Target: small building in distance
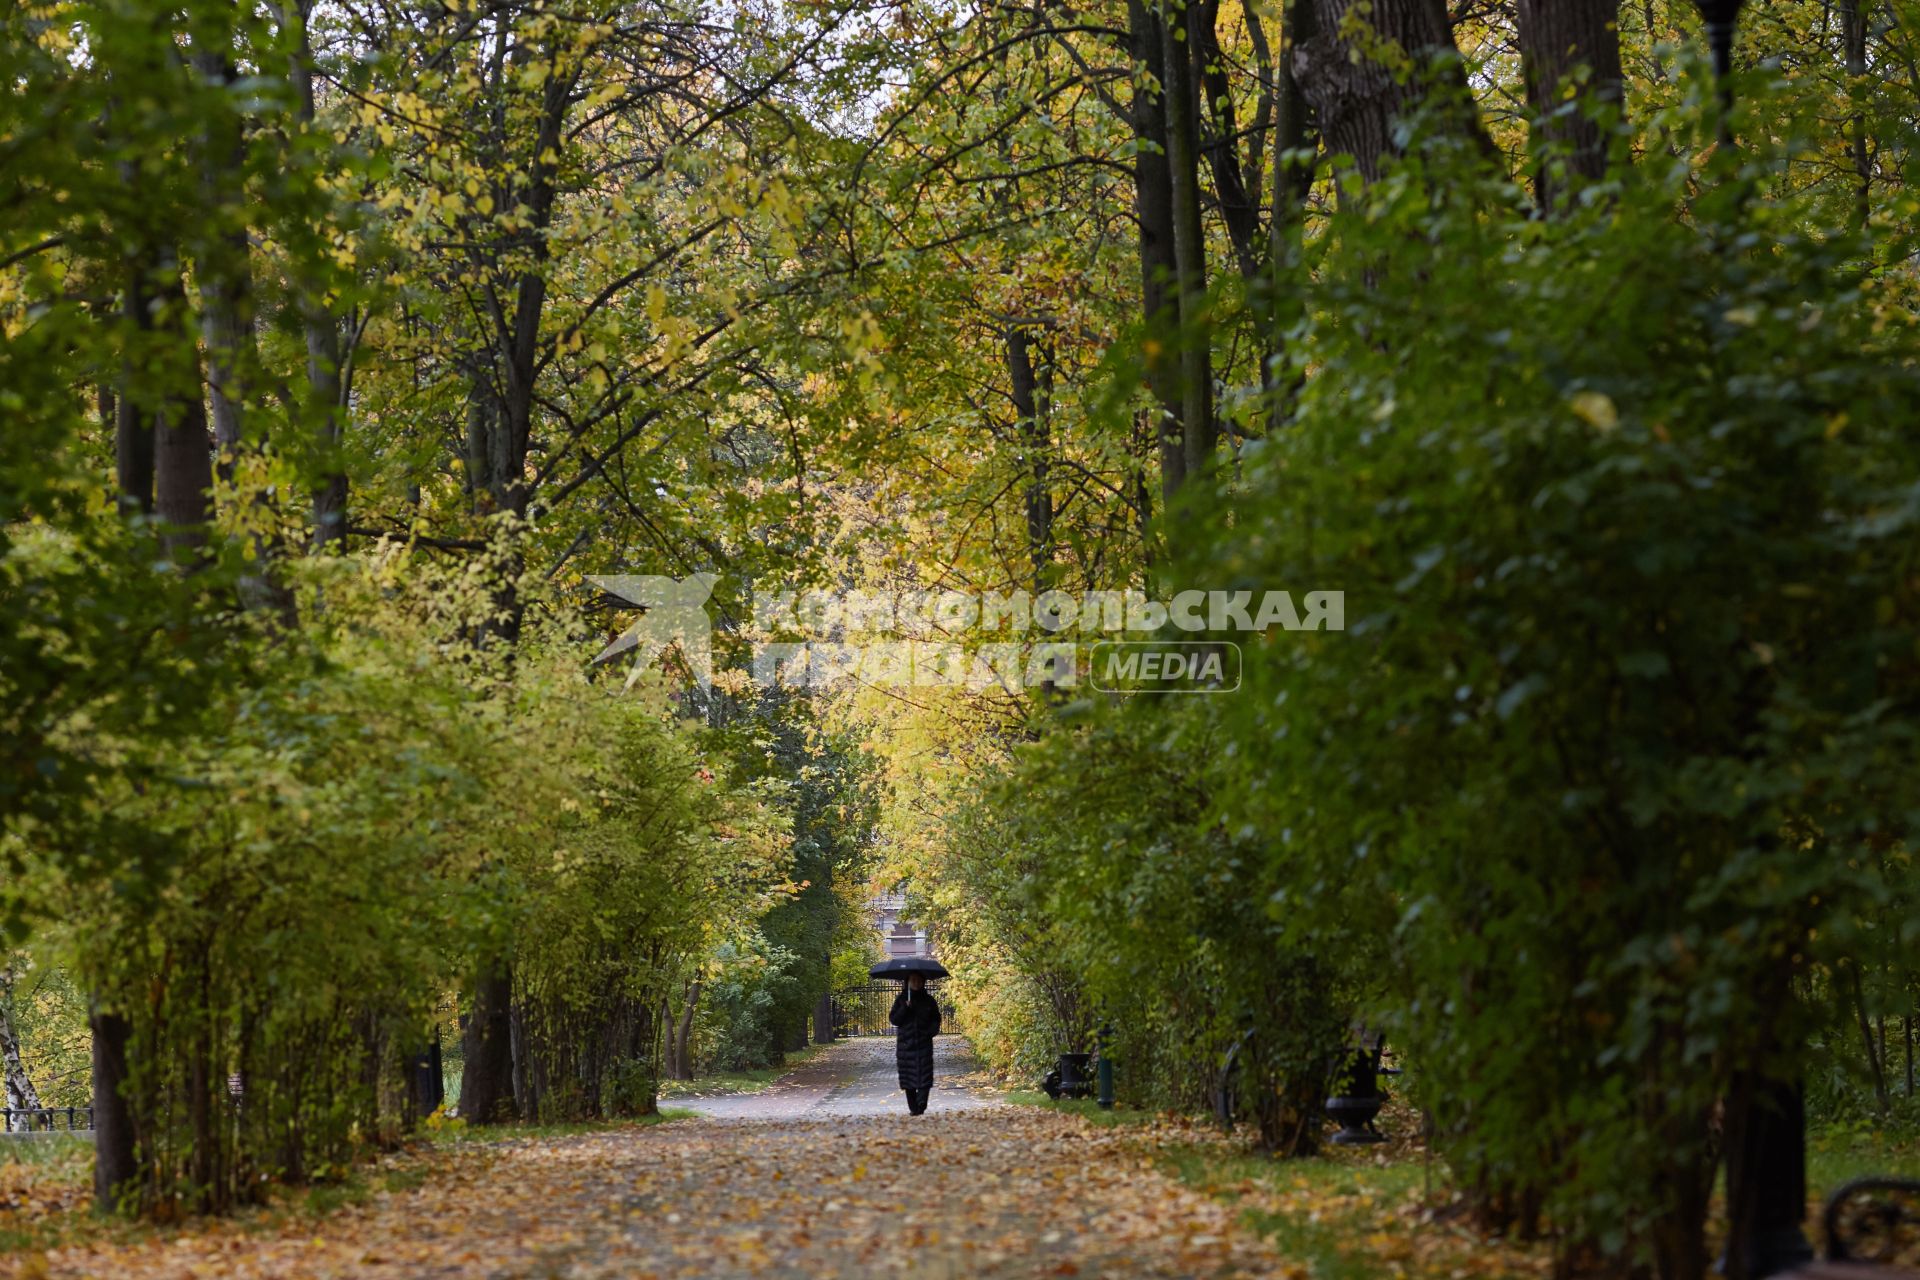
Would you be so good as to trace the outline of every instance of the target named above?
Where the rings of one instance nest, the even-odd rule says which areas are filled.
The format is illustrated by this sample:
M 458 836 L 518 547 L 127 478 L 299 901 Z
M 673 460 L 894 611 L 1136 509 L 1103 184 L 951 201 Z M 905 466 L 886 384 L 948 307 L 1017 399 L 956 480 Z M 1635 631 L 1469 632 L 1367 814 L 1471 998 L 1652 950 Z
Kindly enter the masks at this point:
M 880 935 L 883 951 L 887 958 L 930 957 L 934 954 L 929 934 L 915 923 L 901 918 L 906 904 L 905 894 L 897 892 L 883 892 L 870 899 L 869 908 L 874 924 Z

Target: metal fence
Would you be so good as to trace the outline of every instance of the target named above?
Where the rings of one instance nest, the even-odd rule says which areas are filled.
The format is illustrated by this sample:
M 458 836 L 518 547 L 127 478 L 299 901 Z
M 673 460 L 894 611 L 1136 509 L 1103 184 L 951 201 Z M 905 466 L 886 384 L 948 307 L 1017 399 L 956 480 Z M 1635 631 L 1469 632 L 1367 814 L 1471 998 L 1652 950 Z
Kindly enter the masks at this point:
M 0 1108 L 0 1133 L 56 1132 L 65 1131 L 75 1132 L 90 1131 L 93 1127 L 93 1106 L 82 1106 L 23 1108 Z
M 875 982 L 834 991 L 832 998 L 834 1038 L 893 1035 L 896 1031 L 889 1022 L 889 1013 L 901 987 L 895 982 Z M 952 1033 L 958 1030 L 955 1011 L 950 1001 L 940 998 L 943 1033 Z

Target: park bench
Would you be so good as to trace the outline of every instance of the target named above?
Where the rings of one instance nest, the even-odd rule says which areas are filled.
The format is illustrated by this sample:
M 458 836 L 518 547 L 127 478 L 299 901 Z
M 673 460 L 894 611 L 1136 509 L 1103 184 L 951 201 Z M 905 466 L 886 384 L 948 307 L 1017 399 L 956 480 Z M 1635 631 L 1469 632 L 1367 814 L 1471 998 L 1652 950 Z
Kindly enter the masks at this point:
M 1783 1276 L 1780 1280 L 1893 1280 L 1920 1276 L 1920 1179 L 1869 1177 L 1854 1180 L 1838 1188 L 1829 1198 L 1823 1216 L 1827 1246 L 1827 1259 L 1810 1263 Z

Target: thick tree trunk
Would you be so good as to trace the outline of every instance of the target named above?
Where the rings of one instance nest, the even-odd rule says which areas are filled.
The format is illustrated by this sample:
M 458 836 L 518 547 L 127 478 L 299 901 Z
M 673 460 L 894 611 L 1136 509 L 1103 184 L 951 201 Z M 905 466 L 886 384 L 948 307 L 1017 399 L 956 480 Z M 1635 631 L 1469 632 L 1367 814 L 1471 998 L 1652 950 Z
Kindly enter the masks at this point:
M 674 1066 L 675 1078 L 684 1081 L 694 1079 L 692 1047 L 692 1031 L 697 1004 L 702 992 L 702 981 L 696 980 L 690 984 L 684 1005 L 679 1018 L 678 1032 L 675 1038 L 675 1053 Z
M 224 112 L 209 114 L 199 145 L 200 182 L 213 220 L 195 255 L 214 433 L 222 475 L 229 474 L 245 439 L 245 382 L 259 366 L 253 331 L 253 286 L 243 193 L 238 188 L 238 177 L 243 171 L 245 139 L 238 119 Z M 231 84 L 237 77 L 231 49 L 231 32 L 201 31 L 194 34 L 195 51 L 192 60 L 195 71 L 209 83 Z
M 675 1044 L 675 1033 L 676 1019 L 669 1002 L 663 998 L 660 1003 L 657 1020 L 662 1042 L 659 1057 L 660 1071 L 668 1078 L 675 1078 L 677 1056 Z
M 135 357 L 128 357 L 122 364 L 120 393 L 115 403 L 113 417 L 116 452 L 116 478 L 124 514 L 152 515 L 154 508 L 156 449 L 153 412 L 143 404 Z M 145 334 L 152 326 L 146 274 L 150 263 L 136 256 L 126 264 L 122 311 L 134 334 Z
M 1517 24 L 1529 104 L 1549 146 L 1564 152 L 1565 185 L 1555 183 L 1552 163 L 1543 164 L 1536 178 L 1536 201 L 1544 211 L 1563 206 L 1579 186 L 1605 178 L 1610 135 L 1595 118 L 1596 111 L 1619 110 L 1624 92 L 1618 24 L 1619 0 L 1517 0 Z M 1574 73 L 1584 66 L 1584 79 Z
M 1199 93 L 1194 69 L 1193 4 L 1166 17 L 1162 27 L 1168 170 L 1171 189 L 1175 276 L 1179 323 L 1181 440 L 1185 479 L 1191 480 L 1209 468 L 1217 439 L 1213 415 L 1210 333 L 1205 314 L 1207 282 L 1204 230 L 1201 217 L 1199 175 Z
M 168 545 L 176 551 L 201 544 L 213 516 L 213 454 L 204 399 L 200 396 L 201 372 L 197 354 L 188 355 L 186 368 L 170 372 L 170 383 L 161 390 L 154 440 L 156 512 L 168 531 Z M 186 326 L 187 300 L 177 260 L 169 256 L 162 262 L 157 300 L 167 323 Z M 154 397 L 122 397 L 150 402 Z
M 1721 1270 L 1728 1280 L 1746 1280 L 1755 1273 L 1755 1263 L 1779 1262 L 1784 1255 L 1796 1255 L 1801 1262 L 1811 1258 L 1799 1230 L 1806 1210 L 1804 1087 L 1799 1081 L 1785 1083 L 1745 1071 L 1737 1074 L 1725 1104 L 1724 1145 L 1727 1237 Z M 1671 1266 L 1662 1261 L 1661 1280 L 1688 1280 L 1705 1272 L 1702 1265 L 1690 1273 L 1679 1269 L 1694 1261 L 1684 1256 Z M 1700 1209 L 1704 1217 L 1704 1189 Z
M 1442 0 L 1367 0 L 1368 8 L 1352 17 L 1370 32 L 1368 41 L 1350 41 L 1341 32 L 1358 0 L 1301 0 L 1312 7 L 1313 36 L 1291 43 L 1291 69 L 1316 115 L 1327 152 L 1350 155 L 1365 180 L 1374 181 L 1399 149 L 1394 124 L 1435 91 L 1453 96 L 1452 124 L 1486 151 L 1492 148 L 1470 100 L 1447 11 Z M 1413 61 L 1415 73 L 1401 77 L 1368 52 L 1374 41 L 1389 41 Z
M 1170 357 L 1169 339 L 1179 320 L 1172 294 L 1175 272 L 1172 192 L 1167 158 L 1165 97 L 1161 93 L 1139 88 L 1133 95 L 1131 124 L 1136 140 L 1134 172 L 1142 288 L 1142 310 L 1148 337 L 1144 360 L 1146 383 L 1158 407 L 1154 435 L 1160 462 L 1163 501 L 1178 491 L 1186 473 L 1181 446 L 1181 402 L 1175 390 L 1179 373 Z M 1145 68 L 1156 84 L 1164 84 L 1164 23 L 1145 0 L 1128 0 L 1131 57 Z
M 132 1033 L 131 1023 L 122 1016 L 103 1013 L 96 1008 L 90 1018 L 92 1037 L 92 1085 L 96 1155 L 95 1194 L 97 1208 L 103 1212 L 117 1212 L 134 1189 L 138 1173 L 131 1108 L 125 1094 L 129 1081 L 127 1052 Z
M 305 340 L 310 402 L 317 412 L 315 444 L 320 467 L 313 495 L 313 549 L 346 545 L 348 481 L 339 457 L 345 401 L 342 372 L 342 345 L 338 321 L 325 304 L 323 282 L 306 278 L 299 284 L 299 304 Z M 311 0 L 297 0 L 281 7 L 282 26 L 292 32 L 291 80 L 296 94 L 298 121 L 309 128 L 316 117 L 312 56 L 308 28 Z
M 483 1125 L 514 1117 L 512 1082 L 513 1063 L 510 1012 L 512 985 L 511 968 L 503 962 L 486 973 L 476 982 L 472 1009 L 463 1034 L 464 1061 L 458 1114 L 468 1123 Z
M 261 368 L 255 334 L 255 301 L 246 194 L 242 185 L 247 143 L 244 124 L 238 115 L 221 109 L 208 115 L 197 147 L 201 186 L 209 212 L 209 224 L 195 251 L 195 279 L 199 294 L 216 469 L 223 479 L 231 479 L 243 454 L 260 449 L 263 440 L 249 438 L 248 401 Z M 276 579 L 273 568 L 276 539 L 256 537 L 257 568 L 239 578 L 238 590 L 248 608 L 274 613 L 289 625 L 296 619 L 292 591 Z M 209 82 L 232 86 L 238 79 L 233 30 L 216 24 L 193 31 L 193 68 Z M 252 495 L 248 501 L 264 501 L 264 495 Z
M 208 359 L 206 374 L 211 403 L 213 431 L 222 477 L 231 477 L 245 442 L 244 371 L 256 368 L 251 317 L 250 272 L 246 266 L 246 233 L 238 230 L 214 237 L 196 262 L 202 313 L 203 336 Z
M 833 1039 L 832 993 L 823 991 L 816 1002 L 813 1018 L 814 1022 L 814 1043 L 823 1045 L 832 1043 Z

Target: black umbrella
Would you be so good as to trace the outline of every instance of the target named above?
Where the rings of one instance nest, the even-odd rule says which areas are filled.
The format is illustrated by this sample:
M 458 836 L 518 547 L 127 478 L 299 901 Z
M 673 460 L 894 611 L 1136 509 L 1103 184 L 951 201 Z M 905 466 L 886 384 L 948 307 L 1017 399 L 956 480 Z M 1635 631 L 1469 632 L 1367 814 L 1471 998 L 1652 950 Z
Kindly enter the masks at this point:
M 937 961 L 929 957 L 897 957 L 873 965 L 870 969 L 870 977 L 877 979 L 905 979 L 909 974 L 916 973 L 924 974 L 929 978 L 945 978 L 950 976 L 947 970 Z

